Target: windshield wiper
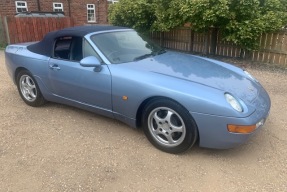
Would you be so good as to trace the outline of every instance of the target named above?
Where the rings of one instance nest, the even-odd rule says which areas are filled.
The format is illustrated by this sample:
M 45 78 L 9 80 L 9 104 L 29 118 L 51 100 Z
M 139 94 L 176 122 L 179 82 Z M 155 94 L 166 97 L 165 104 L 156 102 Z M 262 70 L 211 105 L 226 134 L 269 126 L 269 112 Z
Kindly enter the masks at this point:
M 134 58 L 134 61 L 142 60 L 143 59 L 153 56 L 162 54 L 166 52 L 166 50 L 164 49 L 160 49 L 159 51 L 155 52 L 153 52 L 139 56 Z
M 154 56 L 154 53 L 148 53 L 150 54 L 145 54 L 134 58 L 134 62 L 135 61 L 141 60 L 147 58 L 151 56 Z
M 160 55 L 161 54 L 166 53 L 166 50 L 164 49 L 160 49 L 157 53 L 156 51 L 156 55 Z

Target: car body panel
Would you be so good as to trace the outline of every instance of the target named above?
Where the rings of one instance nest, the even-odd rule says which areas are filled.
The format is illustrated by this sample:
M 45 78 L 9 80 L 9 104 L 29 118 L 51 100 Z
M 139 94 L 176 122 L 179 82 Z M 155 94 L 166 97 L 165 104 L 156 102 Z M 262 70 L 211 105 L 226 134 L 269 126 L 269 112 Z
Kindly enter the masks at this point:
M 56 59 L 51 58 L 48 63 L 49 67 L 48 74 L 43 80 L 49 89 L 51 93 L 65 98 L 98 107 L 108 110 L 112 110 L 111 95 L 111 75 L 107 65 L 102 65 L 102 70 L 98 73 L 94 72 L 93 68 L 89 67 L 83 67 L 77 62 L 62 60 L 60 61 Z
M 196 121 L 198 126 L 202 128 L 198 130 L 200 135 L 202 139 L 208 137 L 209 139 L 200 140 L 200 146 L 204 147 L 221 149 L 225 149 L 237 146 L 245 142 L 256 132 L 264 126 L 260 125 L 254 132 L 245 134 L 231 133 L 227 131 L 227 124 L 242 125 L 254 125 L 263 120 L 264 124 L 269 115 L 271 103 L 269 96 L 263 88 L 261 88 L 257 97 L 253 102 L 253 106 L 256 110 L 248 116 L 243 118 L 239 118 L 222 116 L 218 116 L 199 113 L 194 112 L 190 112 Z M 209 137 L 210 134 L 213 137 Z
M 26 47 L 37 42 L 23 44 L 9 45 L 5 51 L 7 71 L 15 83 L 18 68 L 24 68 L 31 72 L 36 80 L 43 95 L 46 100 L 65 104 L 77 107 L 120 120 L 135 128 L 140 125 L 138 116 L 140 108 L 144 103 L 152 98 L 168 98 L 178 103 L 186 109 L 197 124 L 198 129 L 200 146 L 214 148 L 229 148 L 243 143 L 254 133 L 242 134 L 228 133 L 227 124 L 244 125 L 252 125 L 257 123 L 268 116 L 271 104 L 268 94 L 260 84 L 245 74 L 243 70 L 234 66 L 214 60 L 206 58 L 183 53 L 179 53 L 171 51 L 136 61 L 118 64 L 112 64 L 91 40 L 90 38 L 98 33 L 126 31 L 131 29 L 116 29 L 112 30 L 104 30 L 97 32 L 84 33 L 83 38 L 87 40 L 98 54 L 102 61 L 101 69 L 97 71 L 92 67 L 82 67 L 78 61 L 64 60 L 53 58 L 48 51 L 42 50 L 46 55 L 37 54 Z M 224 97 L 224 93 L 231 93 L 240 103 L 244 112 L 235 111 Z
M 148 86 L 148 89 L 144 88 L 136 91 L 138 95 L 145 95 L 146 98 L 154 96 L 165 96 L 170 95 L 171 98 L 181 95 L 188 95 L 187 101 L 183 101 L 182 105 L 186 107 L 188 110 L 196 112 L 217 115 L 221 115 L 239 117 L 249 116 L 255 109 L 252 105 L 252 101 L 257 97 L 258 93 L 257 89 L 261 89 L 261 85 L 253 82 L 245 76 L 242 70 L 238 72 L 226 69 L 221 66 L 201 58 L 181 53 L 168 52 L 164 54 L 136 62 L 121 64 L 120 66 L 116 65 L 111 65 L 110 68 L 115 83 L 120 84 L 113 87 L 119 87 L 119 90 L 114 92 L 122 92 L 122 94 L 127 94 L 130 90 L 133 94 L 134 87 L 140 86 L 141 87 Z M 224 106 L 225 100 L 222 96 L 225 92 L 229 92 L 244 102 L 248 106 L 243 106 L 245 110 L 243 113 L 238 113 L 232 109 L 231 109 L 229 105 Z M 189 64 L 182 64 L 187 62 L 186 61 L 182 62 L 174 59 L 175 55 L 186 58 L 184 60 L 189 60 Z M 198 106 L 198 100 L 203 100 L 209 105 L 203 106 Z M 213 73 L 201 71 L 201 65 L 205 68 L 212 69 Z M 177 72 L 180 68 L 184 69 L 185 74 Z M 126 86 L 125 81 L 128 77 L 130 84 Z M 218 74 L 218 76 L 211 76 L 211 74 Z M 213 109 L 212 106 L 217 106 L 218 108 Z M 248 91 L 243 90 L 248 87 Z M 179 95 L 171 94 L 175 92 Z M 215 94 L 215 92 L 219 92 L 220 94 Z M 165 57 L 164 61 L 160 60 Z M 210 75 L 210 79 L 206 76 Z M 150 89 L 151 93 L 147 93 Z M 209 97 L 205 96 L 209 93 Z M 179 101 L 179 97 L 175 100 Z

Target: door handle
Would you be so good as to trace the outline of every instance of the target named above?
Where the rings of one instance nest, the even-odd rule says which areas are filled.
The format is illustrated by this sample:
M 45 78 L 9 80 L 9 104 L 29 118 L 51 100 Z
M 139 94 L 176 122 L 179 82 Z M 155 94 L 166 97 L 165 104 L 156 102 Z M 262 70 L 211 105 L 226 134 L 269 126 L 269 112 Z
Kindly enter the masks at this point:
M 60 68 L 57 64 L 51 64 L 50 63 L 49 68 L 53 70 L 58 70 L 56 71 L 60 70 Z

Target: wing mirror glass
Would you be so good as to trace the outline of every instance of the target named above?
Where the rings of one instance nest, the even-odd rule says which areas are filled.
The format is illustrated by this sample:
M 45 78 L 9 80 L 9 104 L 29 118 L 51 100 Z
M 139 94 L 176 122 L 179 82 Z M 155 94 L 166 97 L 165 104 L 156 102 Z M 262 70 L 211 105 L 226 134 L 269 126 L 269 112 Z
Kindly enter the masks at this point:
M 93 70 L 97 72 L 101 71 L 101 64 L 97 57 L 93 56 L 89 56 L 84 58 L 80 61 L 80 65 L 84 67 L 92 67 L 96 68 Z

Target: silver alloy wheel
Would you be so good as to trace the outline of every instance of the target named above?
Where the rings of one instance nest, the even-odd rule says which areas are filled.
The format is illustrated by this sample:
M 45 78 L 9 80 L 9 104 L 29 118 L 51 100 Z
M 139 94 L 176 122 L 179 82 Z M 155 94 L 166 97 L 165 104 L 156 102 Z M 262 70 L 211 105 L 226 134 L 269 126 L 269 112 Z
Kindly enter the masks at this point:
M 37 96 L 37 91 L 36 86 L 34 81 L 30 76 L 26 75 L 22 75 L 19 81 L 20 89 L 23 96 L 27 101 L 32 102 L 36 100 Z
M 180 145 L 184 140 L 186 133 L 186 129 L 184 121 L 178 113 L 171 109 L 166 107 L 158 107 L 151 111 L 151 112 L 148 117 L 148 128 L 151 134 L 157 142 L 163 145 L 170 147 L 172 147 Z

